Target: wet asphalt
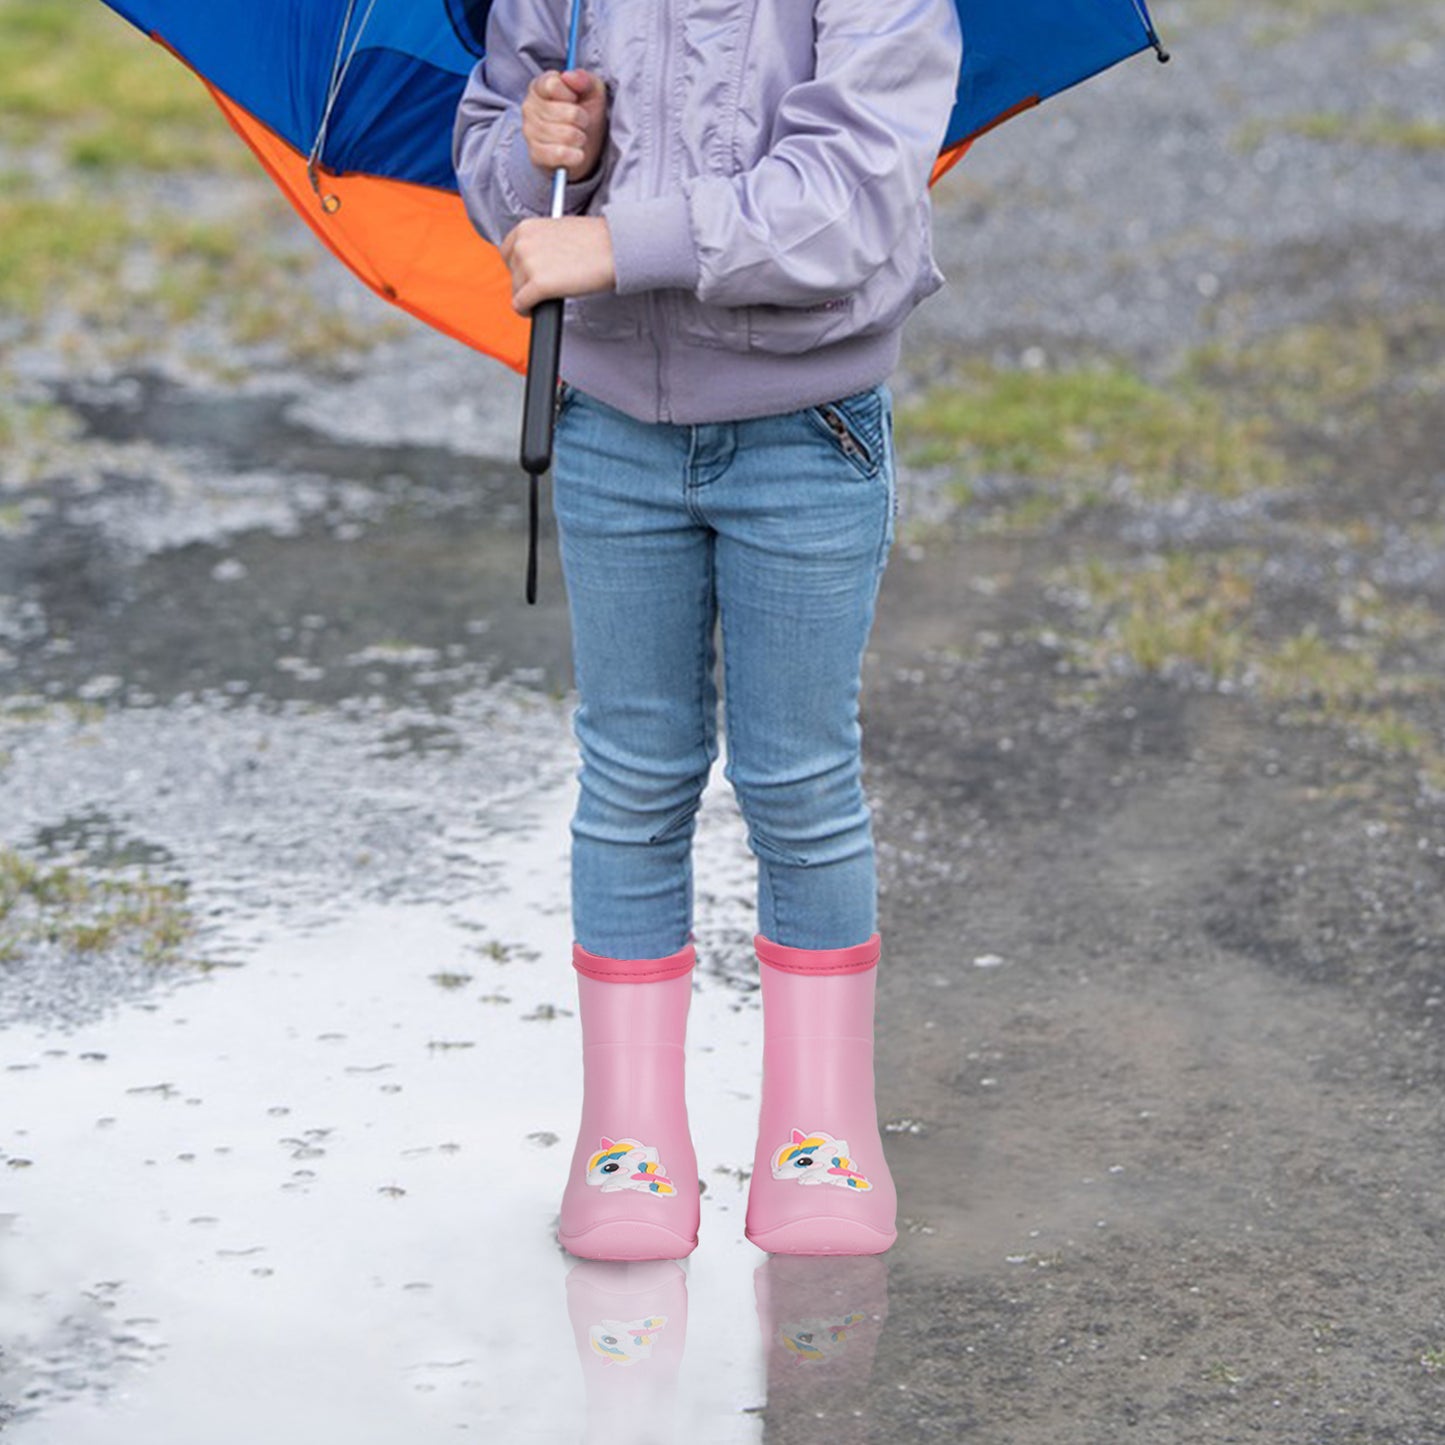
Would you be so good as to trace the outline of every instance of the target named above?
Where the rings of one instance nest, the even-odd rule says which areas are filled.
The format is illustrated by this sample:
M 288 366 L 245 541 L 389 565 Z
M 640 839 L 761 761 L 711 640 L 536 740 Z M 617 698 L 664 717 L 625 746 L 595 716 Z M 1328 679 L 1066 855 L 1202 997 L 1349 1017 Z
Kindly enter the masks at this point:
M 1300 726 L 1261 694 L 1087 662 L 1060 641 L 1078 622 L 1060 571 L 1101 550 L 1116 560 L 1251 544 L 1276 556 L 1281 603 L 1305 611 L 1350 567 L 1445 615 L 1445 411 L 1437 394 L 1404 399 L 1401 422 L 1335 438 L 1359 466 L 1273 498 L 1117 504 L 1055 525 L 1001 532 L 950 504 L 936 473 L 912 470 L 865 673 L 865 752 L 882 872 L 878 1103 L 901 1200 L 901 1240 L 880 1262 L 767 1261 L 740 1237 L 758 1055 L 749 858 L 725 784 L 715 775 L 698 837 L 699 970 L 690 1097 L 706 1184 L 703 1245 L 682 1270 L 578 1271 L 549 1238 L 577 1090 L 564 858 L 572 769 L 566 613 L 549 529 L 538 608 L 521 603 L 525 494 L 509 459 L 514 380 L 417 332 L 383 346 L 354 373 L 217 389 L 144 369 L 51 379 L 84 424 L 83 466 L 14 496 L 22 520 L 0 528 L 0 841 L 40 858 L 184 879 L 202 926 L 186 966 L 34 948 L 0 975 L 0 1430 L 22 1445 L 236 1438 L 573 1440 L 1115 1442 L 1275 1440 L 1283 1445 L 1431 1445 L 1445 1440 L 1445 804 L 1403 760 L 1374 756 L 1337 728 Z M 1444 284 L 1445 152 L 1312 139 L 1284 123 L 1307 111 L 1439 117 L 1445 8 L 1420 4 L 1160 10 L 1175 62 L 1140 59 L 986 139 L 938 194 L 940 253 L 952 287 L 917 316 L 896 390 L 906 402 L 957 360 L 1112 355 L 1165 382 L 1187 348 L 1221 338 L 1244 350 L 1283 326 L 1425 309 Z M 597 1367 L 593 1326 L 666 1318 L 628 1369 Z M 1378 520 L 1381 544 L 1342 554 L 1325 522 Z

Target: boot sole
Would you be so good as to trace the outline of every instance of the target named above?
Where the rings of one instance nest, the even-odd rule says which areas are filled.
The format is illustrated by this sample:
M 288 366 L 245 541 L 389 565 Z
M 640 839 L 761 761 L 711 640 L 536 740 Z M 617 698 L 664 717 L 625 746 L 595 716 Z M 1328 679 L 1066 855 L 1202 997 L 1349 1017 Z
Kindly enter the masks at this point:
M 881 1254 L 890 1248 L 897 1239 L 896 1231 L 880 1231 L 858 1221 L 828 1217 L 791 1221 L 768 1230 L 756 1231 L 745 1229 L 746 1236 L 753 1244 L 771 1254 L 806 1255 L 811 1256 L 842 1255 L 851 1256 Z
M 662 1226 L 641 1221 L 609 1221 L 572 1235 L 557 1234 L 558 1241 L 567 1252 L 579 1258 L 616 1261 L 631 1261 L 684 1258 L 697 1248 L 697 1238 L 687 1240 Z

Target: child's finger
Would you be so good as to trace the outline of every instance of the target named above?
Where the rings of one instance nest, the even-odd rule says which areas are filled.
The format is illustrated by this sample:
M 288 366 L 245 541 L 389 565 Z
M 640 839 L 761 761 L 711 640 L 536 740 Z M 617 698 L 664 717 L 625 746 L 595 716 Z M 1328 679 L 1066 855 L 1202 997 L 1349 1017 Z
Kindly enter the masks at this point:
M 579 68 L 561 73 L 558 78 L 569 90 L 571 97 L 580 104 L 598 96 L 603 91 L 603 84 L 600 77 L 584 69 Z
M 564 71 L 559 78 L 579 101 L 595 100 L 604 91 L 602 75 L 595 75 L 590 71 Z
M 573 146 L 530 146 L 529 151 L 532 163 L 545 170 L 567 169 L 581 165 L 584 160 L 584 153 L 581 148 Z
M 532 80 L 531 88 L 540 98 L 550 101 L 558 101 L 576 103 L 578 97 L 573 87 L 569 85 L 561 73 L 554 71 L 544 71 Z
M 588 115 L 581 107 L 574 104 L 561 104 L 553 102 L 538 102 L 532 109 L 532 113 L 539 123 L 585 131 L 588 127 Z
M 580 160 L 586 144 L 586 134 L 575 126 L 538 123 L 523 128 L 530 151 L 552 153 L 564 150 L 577 153 L 566 163 L 571 164 L 573 160 Z

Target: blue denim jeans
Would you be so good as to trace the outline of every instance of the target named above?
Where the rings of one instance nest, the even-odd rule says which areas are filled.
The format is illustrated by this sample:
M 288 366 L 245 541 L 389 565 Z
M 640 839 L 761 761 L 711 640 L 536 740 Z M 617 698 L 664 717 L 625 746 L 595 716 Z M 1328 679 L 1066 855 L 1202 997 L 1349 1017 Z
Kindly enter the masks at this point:
M 692 930 L 692 842 L 699 799 L 719 750 L 715 631 L 720 622 L 728 779 L 734 790 L 758 867 L 758 930 L 777 943 L 798 948 L 850 948 L 875 932 L 877 883 L 870 815 L 861 783 L 860 671 L 880 581 L 894 533 L 895 485 L 890 394 L 883 385 L 824 406 L 727 424 L 644 424 L 565 384 L 558 403 L 553 499 L 572 628 L 581 788 L 571 827 L 573 936 L 586 950 L 615 958 L 658 958 L 682 949 Z

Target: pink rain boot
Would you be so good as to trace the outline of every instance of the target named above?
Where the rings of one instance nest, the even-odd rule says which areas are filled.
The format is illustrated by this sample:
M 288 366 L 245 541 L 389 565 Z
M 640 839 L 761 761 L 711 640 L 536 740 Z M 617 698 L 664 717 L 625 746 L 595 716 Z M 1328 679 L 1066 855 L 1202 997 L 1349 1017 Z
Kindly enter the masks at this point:
M 755 1244 L 773 1254 L 862 1255 L 883 1253 L 896 1239 L 896 1193 L 882 1149 L 874 1098 L 873 1043 L 874 989 L 881 941 L 876 933 L 865 944 L 838 950 L 806 950 L 781 946 L 757 934 L 764 1017 L 764 1058 L 760 1129 L 750 1186 L 745 1235 Z
M 699 1185 L 684 1096 L 684 1044 L 695 953 L 691 943 L 675 954 L 651 960 L 618 960 L 595 955 L 574 944 L 583 1037 L 584 1092 L 580 1130 L 562 1203 L 558 1239 L 568 1252 L 584 1258 L 611 1260 L 671 1259 L 686 1256 L 696 1247 L 699 1216 Z

